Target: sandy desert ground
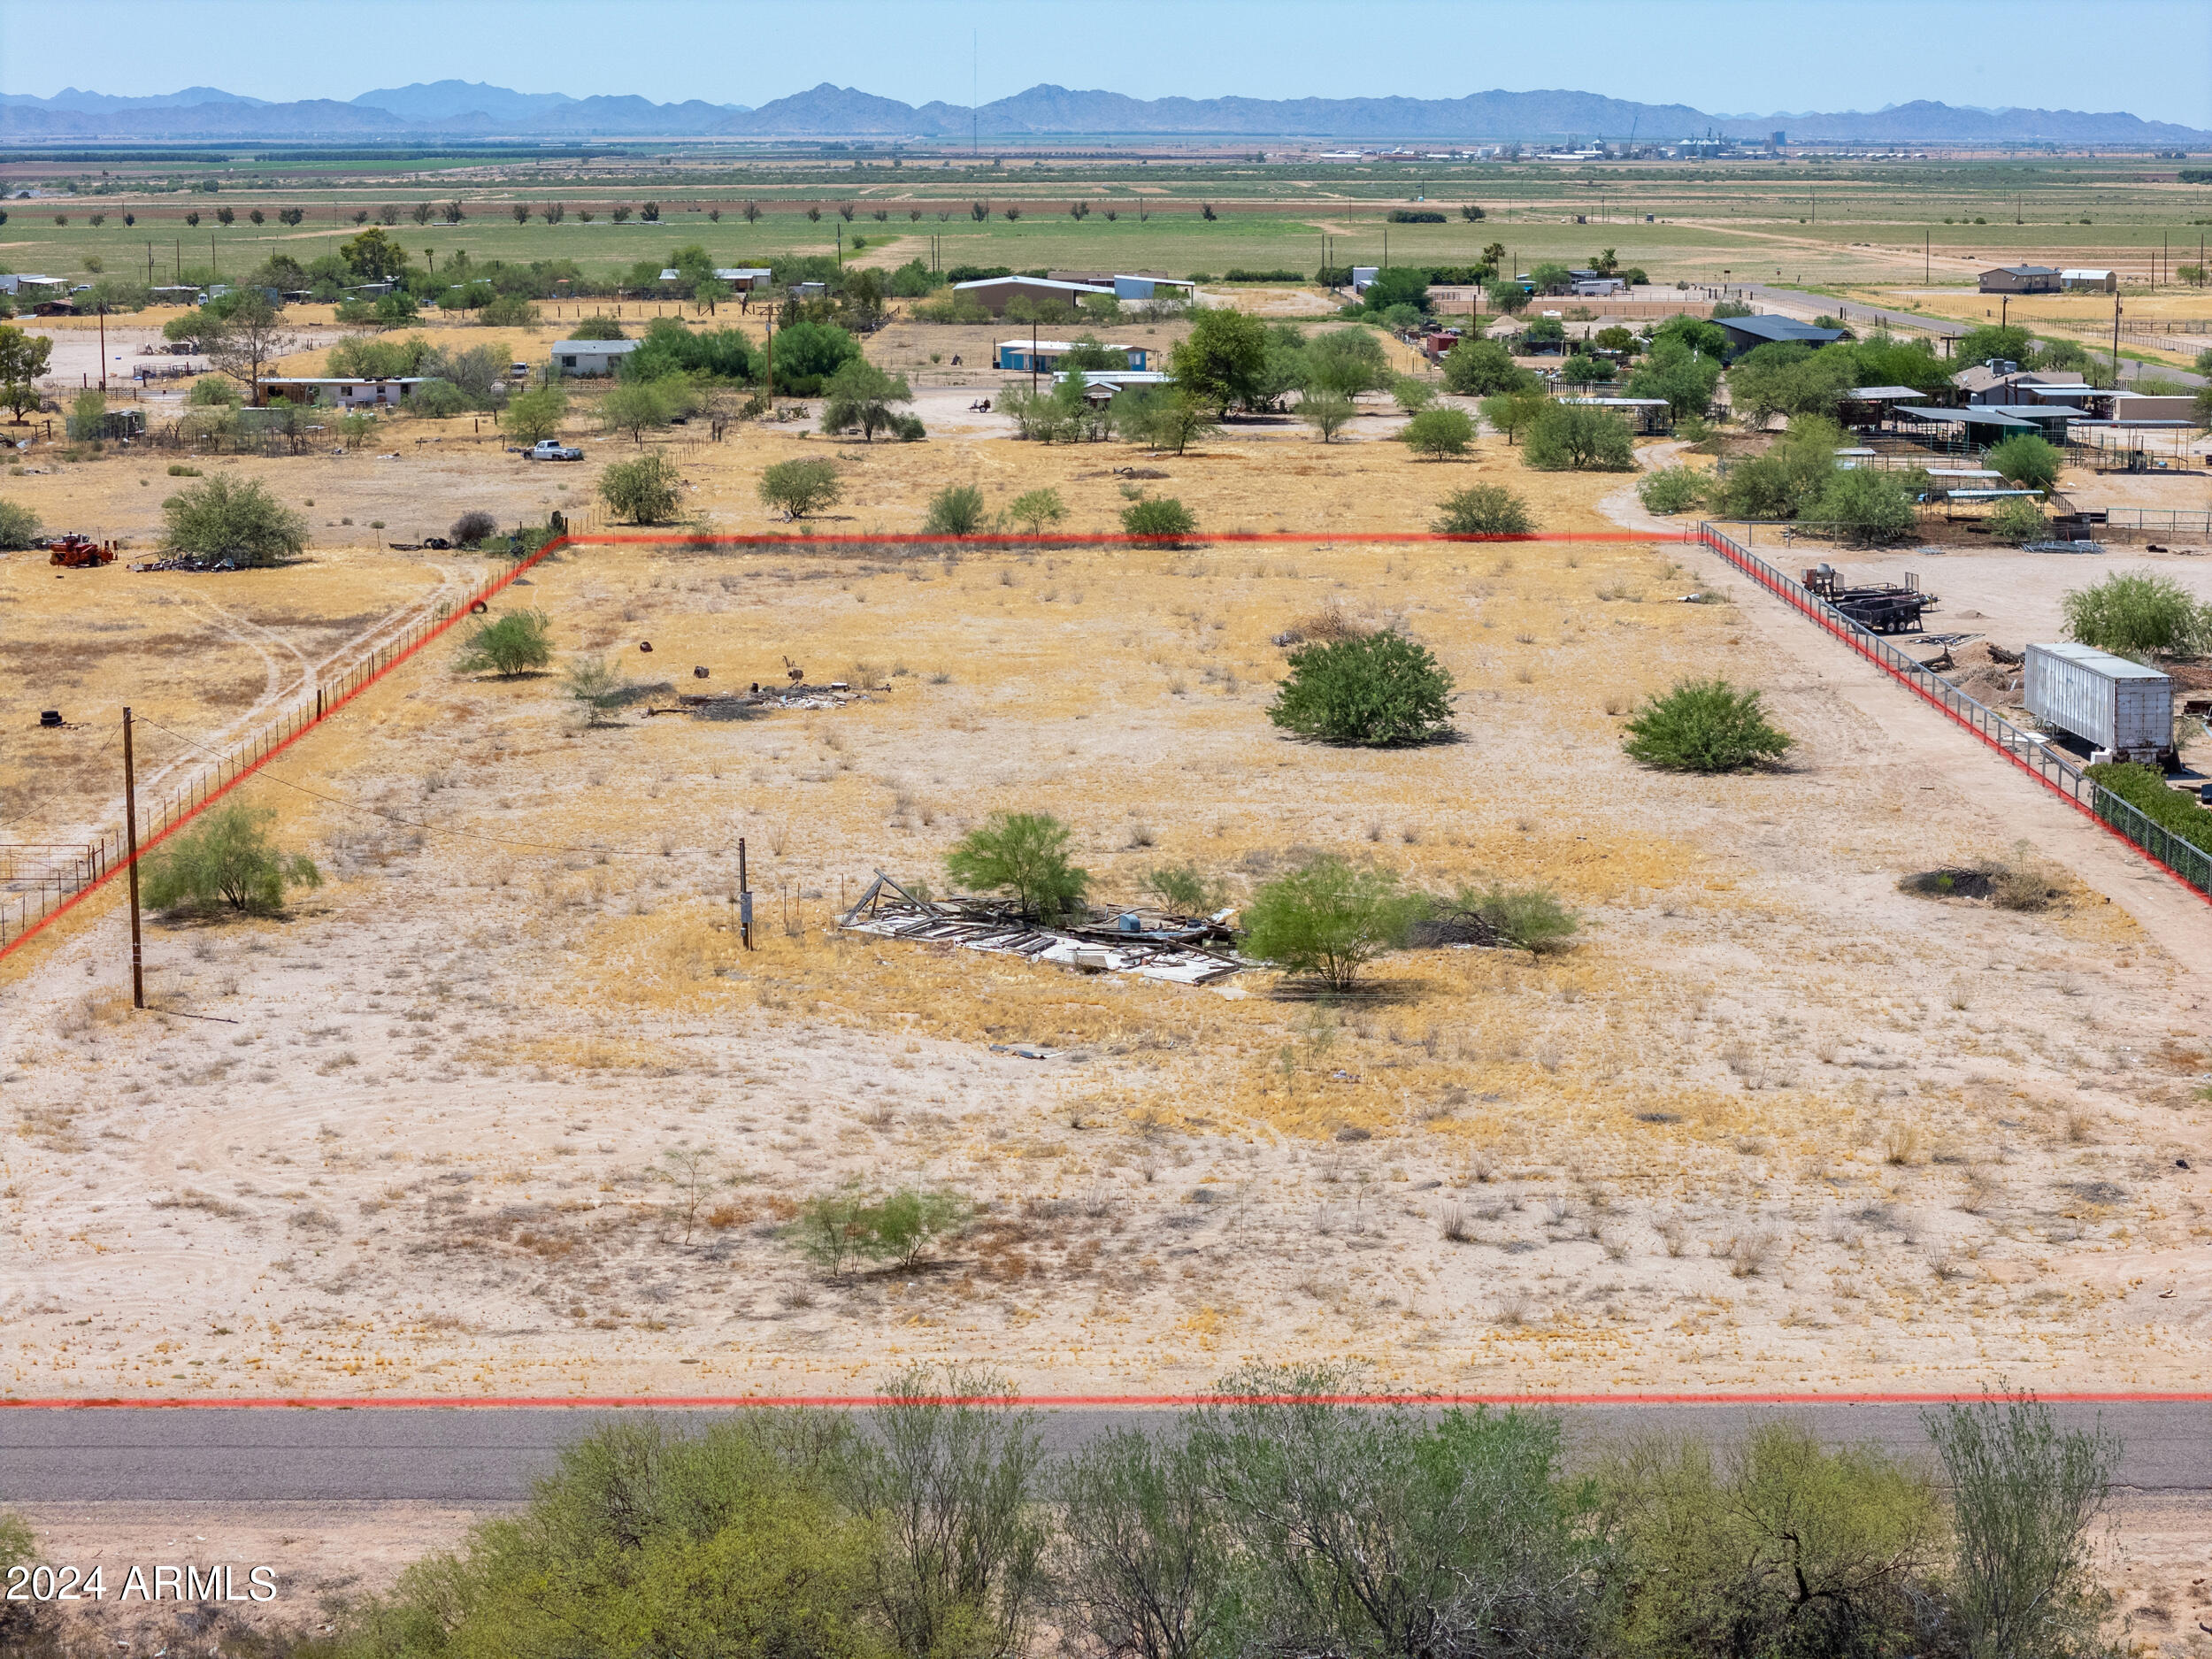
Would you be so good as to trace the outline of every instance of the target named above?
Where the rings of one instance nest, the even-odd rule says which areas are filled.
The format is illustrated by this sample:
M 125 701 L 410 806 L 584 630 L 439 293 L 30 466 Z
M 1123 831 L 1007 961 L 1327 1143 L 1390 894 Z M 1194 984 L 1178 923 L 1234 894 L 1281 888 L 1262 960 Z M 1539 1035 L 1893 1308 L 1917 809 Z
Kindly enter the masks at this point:
M 2206 1371 L 2200 907 L 2001 767 L 1697 556 L 1660 542 L 1415 549 L 1361 544 L 1352 527 L 1418 528 L 1442 489 L 1491 476 L 1529 488 L 1548 525 L 1597 529 L 1618 480 L 1530 475 L 1494 440 L 1472 465 L 1432 466 L 1384 444 L 1217 444 L 1185 458 L 969 439 L 869 449 L 766 429 L 680 453 L 699 511 L 733 527 L 767 527 L 749 483 L 766 458 L 833 452 L 852 469 L 841 528 L 905 529 L 935 480 L 1062 487 L 1079 527 L 1111 522 L 1126 465 L 1148 463 L 1213 526 L 1304 532 L 1299 546 L 943 556 L 580 547 L 511 595 L 550 614 L 564 652 L 606 652 L 637 678 L 746 682 L 795 663 L 892 689 L 848 708 L 713 724 L 666 714 L 586 730 L 555 680 L 459 680 L 439 653 L 408 667 L 252 787 L 330 879 L 286 920 L 153 928 L 153 1019 L 119 1001 L 121 918 L 111 905 L 9 963 L 10 1391 L 20 1394 L 768 1392 L 856 1387 L 910 1357 L 987 1357 L 1036 1390 L 1176 1388 L 1286 1350 L 1359 1356 L 1390 1379 L 1448 1387 L 2197 1386 Z M 1436 890 L 1486 879 L 1551 884 L 1586 918 L 1580 944 L 1555 957 L 1421 951 L 1387 960 L 1371 995 L 1331 1007 L 1260 973 L 1209 990 L 1083 977 L 834 933 L 826 924 L 876 868 L 937 883 L 951 841 L 996 808 L 1048 808 L 1069 819 L 1103 894 L 1133 897 L 1152 866 L 1194 862 L 1241 895 L 1310 847 L 1346 851 Z M 315 564 L 232 580 L 0 565 L 19 660 L 73 674 L 71 748 L 17 761 L 10 798 L 78 825 L 104 810 L 99 746 L 127 690 L 167 730 L 200 741 L 271 684 L 250 643 L 203 653 L 219 606 L 312 653 L 373 606 L 421 602 L 439 574 L 319 531 Z M 1264 720 L 1283 627 L 1328 606 L 1410 628 L 1463 685 L 1460 742 L 1375 757 L 1288 742 Z M 826 1282 L 776 1235 L 797 1200 L 848 1180 L 949 1185 L 985 1209 L 928 1271 Z M 1639 772 L 1618 755 L 1618 719 L 1645 693 L 1714 668 L 1763 688 L 1801 747 L 1772 774 L 1691 781 Z M 1901 873 L 1993 856 L 2035 860 L 2056 896 L 2039 914 L 1901 895 Z M 387 472 L 419 516 L 542 476 L 410 455 Z M 136 462 L 105 459 L 30 482 L 133 506 Z M 344 501 L 354 462 L 240 462 L 319 502 Z M 749 956 L 727 928 L 741 834 L 768 925 Z M 101 647 L 164 628 L 197 681 Z

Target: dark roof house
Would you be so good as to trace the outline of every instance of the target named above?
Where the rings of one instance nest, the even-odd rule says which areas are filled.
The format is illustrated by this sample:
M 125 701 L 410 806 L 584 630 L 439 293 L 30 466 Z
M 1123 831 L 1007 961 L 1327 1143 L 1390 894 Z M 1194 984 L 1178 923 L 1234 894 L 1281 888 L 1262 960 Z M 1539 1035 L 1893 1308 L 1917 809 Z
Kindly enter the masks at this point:
M 1761 345 L 1779 342 L 1802 342 L 1817 349 L 1844 338 L 1844 330 L 1823 328 L 1792 319 L 1769 313 L 1745 317 L 1717 318 L 1712 321 L 1729 335 L 1728 356 L 1732 357 Z

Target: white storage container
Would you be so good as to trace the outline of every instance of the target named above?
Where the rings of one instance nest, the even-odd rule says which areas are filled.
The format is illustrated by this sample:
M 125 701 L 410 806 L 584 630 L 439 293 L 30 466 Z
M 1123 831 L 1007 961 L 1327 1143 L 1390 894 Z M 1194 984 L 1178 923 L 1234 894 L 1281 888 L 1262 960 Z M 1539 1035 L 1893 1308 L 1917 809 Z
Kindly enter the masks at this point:
M 2024 700 L 2028 711 L 2040 720 L 2080 737 L 2099 751 L 2095 758 L 2156 761 L 2172 749 L 2173 691 L 2170 677 L 2129 660 L 2084 645 L 2070 643 L 2029 643 L 2024 649 Z

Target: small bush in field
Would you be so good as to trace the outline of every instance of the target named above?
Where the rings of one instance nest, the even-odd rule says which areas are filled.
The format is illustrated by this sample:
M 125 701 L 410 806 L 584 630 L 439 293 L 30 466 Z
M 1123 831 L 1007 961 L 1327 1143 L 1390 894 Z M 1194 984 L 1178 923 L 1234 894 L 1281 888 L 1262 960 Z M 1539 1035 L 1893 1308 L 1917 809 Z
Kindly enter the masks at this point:
M 1651 697 L 1628 723 L 1624 748 L 1632 758 L 1660 769 L 1713 773 L 1738 770 L 1780 757 L 1793 741 L 1766 721 L 1758 691 L 1738 691 L 1722 679 L 1708 681 L 1684 680 L 1664 695 Z

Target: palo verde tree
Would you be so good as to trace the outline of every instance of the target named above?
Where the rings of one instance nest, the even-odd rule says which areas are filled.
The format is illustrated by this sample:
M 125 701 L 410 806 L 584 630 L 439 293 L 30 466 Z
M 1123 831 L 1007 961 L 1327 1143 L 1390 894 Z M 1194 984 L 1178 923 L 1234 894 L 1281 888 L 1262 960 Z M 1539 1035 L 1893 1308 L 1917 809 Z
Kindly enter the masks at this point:
M 870 443 L 877 431 L 892 428 L 899 418 L 893 405 L 912 402 L 912 394 L 904 375 L 890 375 L 864 357 L 855 356 L 840 364 L 827 380 L 820 427 L 826 434 L 842 433 L 857 427 Z
M 1335 855 L 1325 855 L 1261 887 L 1243 912 L 1244 953 L 1275 964 L 1289 973 L 1315 976 L 1333 992 L 1351 991 L 1364 968 L 1378 956 L 1402 946 L 1412 926 L 1428 908 L 1425 897 L 1402 890 L 1394 872 L 1355 866 Z
M 2202 605 L 2170 576 L 2149 572 L 2116 572 L 2084 588 L 2070 590 L 2062 597 L 2062 614 L 2069 638 L 2099 649 L 2146 663 L 2158 656 L 2193 656 L 2212 641 L 2212 606 Z
M 164 502 L 165 544 L 171 552 L 212 562 L 229 560 L 241 566 L 266 566 L 299 555 L 306 544 L 309 523 L 303 514 L 279 503 L 261 482 L 219 472 L 200 480 Z
M 835 463 L 827 459 L 809 458 L 774 463 L 764 470 L 756 488 L 763 504 L 781 513 L 787 521 L 810 516 L 841 500 L 842 482 Z
M 987 521 L 987 508 L 982 490 L 975 485 L 949 485 L 936 493 L 927 503 L 921 533 L 933 535 L 967 536 L 980 534 Z
M 1010 894 L 1024 916 L 1049 922 L 1081 902 L 1089 887 L 1089 873 L 1071 861 L 1071 832 L 1067 825 L 1049 813 L 999 813 L 964 837 L 946 857 L 946 869 L 952 880 L 973 890 Z
M 479 624 L 465 640 L 453 666 L 458 673 L 490 673 L 509 680 L 547 666 L 552 659 L 549 618 L 542 611 L 514 611 Z
M 322 879 L 315 864 L 303 855 L 286 856 L 279 851 L 267 833 L 276 813 L 234 800 L 218 803 L 154 855 L 146 871 L 144 895 L 147 904 L 157 910 L 221 914 L 273 913 L 282 910 L 287 887 L 316 887 Z

